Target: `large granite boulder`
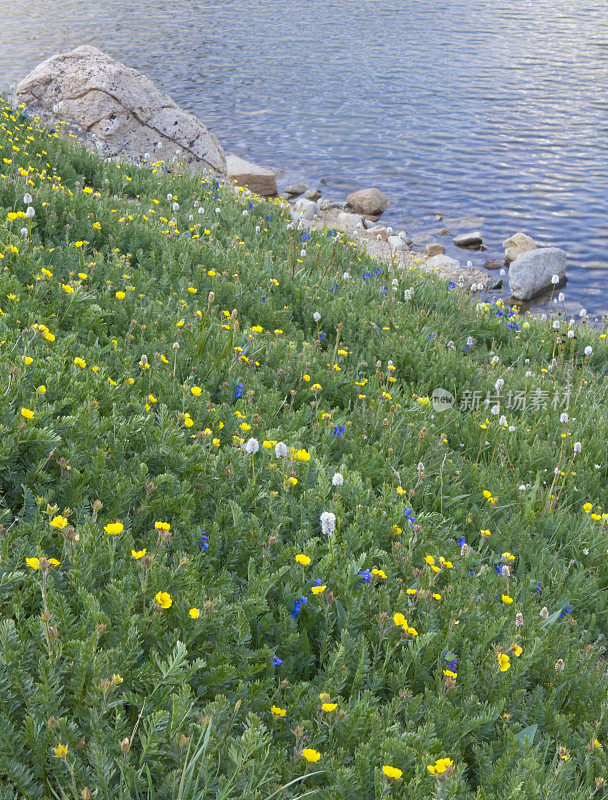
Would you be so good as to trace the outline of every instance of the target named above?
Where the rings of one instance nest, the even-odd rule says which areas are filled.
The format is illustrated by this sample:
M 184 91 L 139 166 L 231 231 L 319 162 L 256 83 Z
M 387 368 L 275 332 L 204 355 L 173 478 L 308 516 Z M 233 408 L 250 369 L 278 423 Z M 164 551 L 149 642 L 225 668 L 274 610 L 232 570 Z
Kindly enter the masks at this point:
M 505 253 L 505 261 L 508 264 L 514 261 L 525 252 L 532 250 L 537 249 L 537 245 L 531 237 L 522 232 L 518 232 L 502 242 Z
M 84 143 L 97 143 L 103 154 L 131 160 L 140 160 L 148 154 L 150 160 L 178 161 L 198 169 L 226 174 L 226 163 L 223 151 L 217 139 L 196 117 L 180 108 L 167 94 L 157 89 L 150 79 L 117 61 L 94 47 L 86 45 L 67 53 L 56 55 L 42 62 L 17 85 L 17 101 L 25 105 L 28 113 L 38 114 L 45 120 L 60 119 L 71 124 L 84 133 Z
M 354 192 L 348 195 L 346 199 L 347 206 L 356 213 L 374 216 L 379 216 L 391 204 L 388 199 L 378 188 L 369 188 Z
M 562 284 L 566 277 L 566 252 L 558 248 L 538 248 L 522 253 L 511 265 L 509 271 L 509 289 L 512 297 L 521 300 L 529 300 L 548 289 Z M 557 280 L 553 277 L 557 275 Z
M 228 155 L 226 159 L 227 171 L 227 175 L 229 179 L 234 181 L 239 186 L 246 187 L 256 194 L 266 196 L 273 196 L 277 194 L 277 186 L 275 173 L 271 170 L 259 166 L 245 160 L 235 155 Z

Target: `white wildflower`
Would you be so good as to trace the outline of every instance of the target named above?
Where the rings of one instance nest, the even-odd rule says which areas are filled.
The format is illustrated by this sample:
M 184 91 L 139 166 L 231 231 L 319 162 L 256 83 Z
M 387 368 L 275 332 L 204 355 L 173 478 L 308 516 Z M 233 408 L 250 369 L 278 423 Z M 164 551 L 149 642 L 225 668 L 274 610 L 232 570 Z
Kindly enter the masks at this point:
M 275 445 L 275 453 L 277 458 L 286 458 L 288 450 L 286 444 L 281 441 Z
M 337 472 L 333 475 L 332 480 L 332 485 L 335 486 L 342 486 L 344 481 L 343 476 L 340 472 Z
M 325 511 L 320 516 L 321 525 L 323 534 L 329 536 L 333 534 L 335 530 L 335 526 L 336 518 L 334 513 Z
M 252 455 L 256 453 L 259 449 L 259 445 L 258 440 L 254 438 L 250 438 L 245 444 L 245 448 L 246 452 Z

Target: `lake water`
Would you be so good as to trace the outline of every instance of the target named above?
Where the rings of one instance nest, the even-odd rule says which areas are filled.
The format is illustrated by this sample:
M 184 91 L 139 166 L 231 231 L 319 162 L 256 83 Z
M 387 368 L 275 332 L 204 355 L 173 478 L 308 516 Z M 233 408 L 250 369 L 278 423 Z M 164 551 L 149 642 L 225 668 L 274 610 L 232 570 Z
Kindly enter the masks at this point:
M 448 252 L 477 265 L 502 253 L 500 241 L 520 229 L 544 244 L 563 247 L 569 254 L 567 299 L 581 303 L 591 313 L 608 314 L 608 17 L 606 0 L 193 0 L 85 0 L 28 0 L 27 4 L 0 0 L 0 87 L 4 90 L 47 56 L 91 43 L 147 75 L 218 134 L 225 149 L 267 166 L 284 168 L 286 180 L 301 179 L 333 200 L 358 187 L 379 186 L 392 200 L 384 221 L 413 233 L 438 229 L 435 213 L 447 219 L 481 217 L 475 224 L 449 222 L 453 234 L 480 227 L 489 249 L 484 253 L 463 253 L 446 242 Z

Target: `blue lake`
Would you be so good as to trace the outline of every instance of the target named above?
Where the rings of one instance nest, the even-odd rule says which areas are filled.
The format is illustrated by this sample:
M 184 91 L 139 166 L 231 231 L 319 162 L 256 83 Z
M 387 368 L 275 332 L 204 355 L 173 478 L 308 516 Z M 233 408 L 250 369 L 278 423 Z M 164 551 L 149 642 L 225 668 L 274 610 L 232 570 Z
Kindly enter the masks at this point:
M 378 186 L 393 202 L 382 219 L 413 234 L 448 225 L 454 234 L 479 227 L 489 248 L 485 253 L 463 253 L 444 240 L 450 253 L 477 265 L 502 254 L 501 240 L 521 229 L 543 244 L 563 247 L 569 254 L 567 300 L 581 303 L 590 313 L 608 314 L 608 19 L 606 0 L 233 0 L 176 0 L 172 2 L 119 0 L 30 0 L 25 4 L 0 1 L 0 88 L 5 91 L 45 57 L 90 43 L 144 73 L 214 130 L 227 150 L 285 171 L 285 180 L 301 179 L 334 200 L 359 187 Z

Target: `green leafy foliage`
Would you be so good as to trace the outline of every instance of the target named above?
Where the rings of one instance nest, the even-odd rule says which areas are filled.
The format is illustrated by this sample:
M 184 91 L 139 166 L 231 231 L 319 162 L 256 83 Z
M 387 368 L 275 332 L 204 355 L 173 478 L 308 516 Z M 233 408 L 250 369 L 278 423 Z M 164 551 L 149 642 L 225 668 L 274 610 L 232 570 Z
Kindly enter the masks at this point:
M 605 497 L 608 474 L 605 334 L 585 322 L 569 325 L 561 306 L 554 322 L 531 319 L 494 302 L 476 302 L 419 269 L 388 270 L 336 232 L 297 230 L 285 206 L 161 163 L 150 169 L 99 160 L 70 140 L 3 106 L 0 137 L 0 800 L 91 797 L 124 800 L 216 800 L 327 797 L 337 800 L 397 798 L 579 800 L 602 795 L 606 770 L 606 615 L 608 611 Z M 457 396 L 453 406 L 438 410 L 430 399 L 438 386 Z

